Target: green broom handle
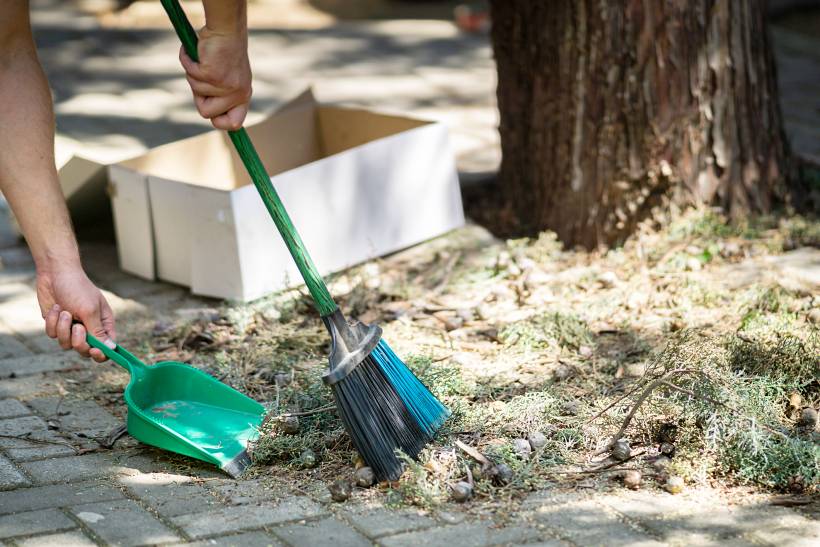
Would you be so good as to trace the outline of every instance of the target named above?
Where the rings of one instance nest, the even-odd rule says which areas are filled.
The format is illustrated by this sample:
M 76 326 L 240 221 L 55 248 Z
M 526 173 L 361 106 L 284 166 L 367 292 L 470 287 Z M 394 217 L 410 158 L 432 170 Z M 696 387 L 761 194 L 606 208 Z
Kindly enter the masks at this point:
M 245 129 L 241 128 L 234 131 L 227 131 L 265 205 L 290 252 L 305 282 L 317 309 L 322 316 L 331 315 L 337 307 L 306 249 L 275 189 Z M 161 0 L 161 1 L 186 52 L 194 61 L 198 63 L 198 37 L 177 0 Z

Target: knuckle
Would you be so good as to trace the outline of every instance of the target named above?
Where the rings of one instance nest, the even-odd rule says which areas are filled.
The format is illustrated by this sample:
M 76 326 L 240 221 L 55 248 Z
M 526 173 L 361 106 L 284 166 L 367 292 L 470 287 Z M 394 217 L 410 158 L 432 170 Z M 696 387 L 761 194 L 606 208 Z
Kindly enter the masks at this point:
M 93 315 L 96 311 L 97 308 L 91 304 L 82 304 L 77 306 L 76 312 L 80 317 L 84 318 Z

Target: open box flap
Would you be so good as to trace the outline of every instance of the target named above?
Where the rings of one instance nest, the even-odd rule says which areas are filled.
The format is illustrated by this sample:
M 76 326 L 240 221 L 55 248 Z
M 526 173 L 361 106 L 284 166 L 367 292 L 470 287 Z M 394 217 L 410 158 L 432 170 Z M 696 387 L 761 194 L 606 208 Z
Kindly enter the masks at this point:
M 363 144 L 431 123 L 427 121 L 400 116 L 377 113 L 362 109 L 318 105 L 310 88 L 275 113 L 246 128 L 268 174 L 273 176 Z M 231 191 L 251 183 L 250 179 L 226 132 L 214 130 L 203 134 L 155 148 L 143 155 L 120 164 L 124 167 L 153 176 L 217 190 Z

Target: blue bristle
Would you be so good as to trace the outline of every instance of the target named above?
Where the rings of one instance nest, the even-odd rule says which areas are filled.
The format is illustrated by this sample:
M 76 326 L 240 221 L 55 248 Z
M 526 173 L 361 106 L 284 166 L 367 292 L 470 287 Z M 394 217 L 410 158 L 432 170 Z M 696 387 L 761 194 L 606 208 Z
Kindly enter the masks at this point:
M 451 413 L 410 370 L 382 338 L 370 355 L 370 356 L 379 366 L 425 434 L 432 438 Z

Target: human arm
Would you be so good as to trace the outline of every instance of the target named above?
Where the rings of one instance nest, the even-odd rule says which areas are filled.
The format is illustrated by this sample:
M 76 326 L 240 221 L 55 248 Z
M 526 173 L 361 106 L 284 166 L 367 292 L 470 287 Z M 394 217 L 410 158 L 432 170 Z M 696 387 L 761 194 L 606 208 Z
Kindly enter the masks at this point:
M 194 62 L 181 48 L 180 59 L 193 92 L 196 106 L 202 116 L 210 119 L 214 127 L 227 130 L 235 130 L 241 127 L 247 113 L 252 92 L 251 83 L 252 78 L 247 51 L 248 42 L 246 0 L 203 0 L 207 24 L 198 33 L 198 48 L 199 62 Z
M 37 293 L 48 336 L 57 339 L 64 349 L 73 348 L 83 355 L 102 362 L 105 358 L 100 350 L 89 348 L 85 338 L 86 329 L 112 346 L 115 335 L 113 314 L 101 292 L 88 278 L 81 265 L 78 248 L 57 176 L 54 160 L 54 120 L 49 88 L 38 59 L 30 28 L 27 0 L 6 0 L 0 20 L 0 188 L 15 214 L 32 253 L 37 271 Z M 74 318 L 82 323 L 72 325 Z

